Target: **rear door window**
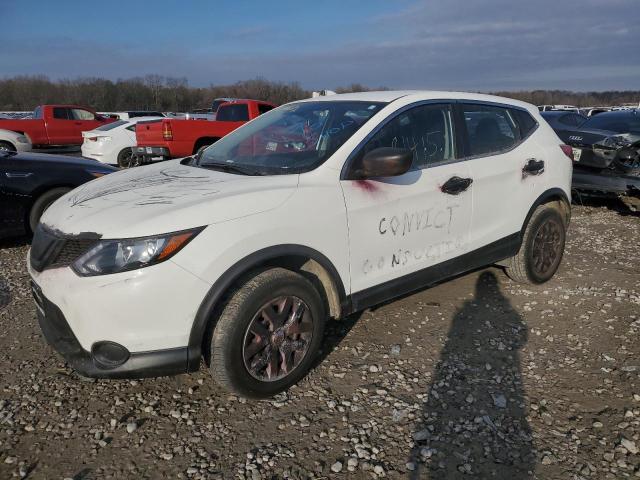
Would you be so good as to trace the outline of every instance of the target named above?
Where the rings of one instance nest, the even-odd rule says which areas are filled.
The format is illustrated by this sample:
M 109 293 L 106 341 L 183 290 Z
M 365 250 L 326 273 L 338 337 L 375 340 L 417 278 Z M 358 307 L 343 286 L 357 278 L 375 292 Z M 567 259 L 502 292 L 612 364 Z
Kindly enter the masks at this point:
M 510 113 L 508 108 L 490 105 L 474 104 L 462 104 L 461 106 L 467 131 L 470 156 L 489 155 L 496 154 L 513 148 L 519 141 L 518 127 Z
M 87 111 L 88 110 L 73 108 L 75 109 L 71 109 L 72 114 L 72 118 L 75 120 L 86 121 L 90 121 L 95 119 L 95 115 L 91 112 Z
M 53 117 L 54 119 L 65 120 L 71 120 L 72 118 L 71 113 L 69 108 L 63 107 L 54 107 L 53 110 Z
M 230 121 L 228 122 L 249 121 L 249 113 L 247 104 L 236 104 L 234 105 L 226 105 L 218 109 L 216 117 L 216 121 Z

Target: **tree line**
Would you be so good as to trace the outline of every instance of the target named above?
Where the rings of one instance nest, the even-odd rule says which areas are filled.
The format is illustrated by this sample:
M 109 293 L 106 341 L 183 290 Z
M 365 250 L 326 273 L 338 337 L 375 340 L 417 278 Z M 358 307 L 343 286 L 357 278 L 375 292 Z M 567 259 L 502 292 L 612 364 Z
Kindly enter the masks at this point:
M 218 97 L 251 98 L 263 100 L 279 104 L 310 97 L 312 93 L 295 82 L 288 83 L 271 81 L 261 78 L 242 81 L 229 85 L 211 85 L 207 87 L 190 87 L 186 78 L 179 78 L 151 75 L 113 81 L 100 78 L 86 78 L 55 80 L 40 76 L 22 76 L 0 79 L 0 111 L 28 111 L 41 104 L 54 103 L 88 105 L 99 111 L 150 110 L 183 112 L 209 107 L 213 99 Z M 558 90 L 536 90 L 512 92 L 495 92 L 500 95 L 525 101 L 535 104 L 569 104 L 579 106 L 607 106 L 640 101 L 640 91 L 573 92 Z M 373 90 L 361 84 L 355 83 L 347 86 L 335 88 L 338 93 Z

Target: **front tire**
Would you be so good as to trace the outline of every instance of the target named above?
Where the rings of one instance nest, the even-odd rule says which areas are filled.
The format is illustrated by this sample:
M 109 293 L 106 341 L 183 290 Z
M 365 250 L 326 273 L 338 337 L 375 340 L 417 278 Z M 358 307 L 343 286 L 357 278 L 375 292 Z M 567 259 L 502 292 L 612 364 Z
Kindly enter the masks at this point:
M 228 390 L 249 398 L 267 398 L 285 390 L 297 382 L 308 372 L 322 342 L 326 313 L 324 304 L 318 292 L 306 278 L 294 272 L 281 268 L 273 268 L 257 274 L 248 280 L 235 291 L 224 308 L 212 334 L 210 371 L 214 379 Z
M 28 220 L 31 233 L 34 232 L 39 222 L 42 215 L 49 206 L 64 194 L 68 193 L 72 189 L 66 188 L 54 188 L 54 189 L 47 191 L 38 197 L 31 208 Z
M 0 151 L 4 151 L 15 152 L 17 151 L 15 146 L 9 142 L 5 141 L 0 141 Z
M 551 204 L 547 204 L 537 207 L 530 219 L 525 230 L 519 252 L 507 261 L 506 270 L 507 275 L 513 280 L 521 283 L 536 284 L 541 284 L 551 279 L 558 269 L 562 259 L 566 238 L 566 223 L 560 211 Z

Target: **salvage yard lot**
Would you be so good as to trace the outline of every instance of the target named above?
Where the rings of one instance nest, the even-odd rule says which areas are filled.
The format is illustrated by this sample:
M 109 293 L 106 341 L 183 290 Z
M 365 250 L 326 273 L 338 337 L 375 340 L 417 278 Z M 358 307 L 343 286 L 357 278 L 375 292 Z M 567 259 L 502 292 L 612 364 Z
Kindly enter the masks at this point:
M 287 393 L 268 401 L 248 401 L 226 394 L 213 383 L 205 369 L 191 375 L 134 381 L 96 381 L 78 378 L 41 339 L 24 262 L 28 246 L 19 242 L 0 245 L 0 478 L 192 478 L 455 478 L 459 477 L 567 479 L 640 477 L 640 272 L 640 220 L 637 215 L 601 206 L 575 207 L 564 261 L 556 277 L 538 288 L 516 284 L 495 267 L 472 273 L 330 325 L 322 357 L 309 376 Z

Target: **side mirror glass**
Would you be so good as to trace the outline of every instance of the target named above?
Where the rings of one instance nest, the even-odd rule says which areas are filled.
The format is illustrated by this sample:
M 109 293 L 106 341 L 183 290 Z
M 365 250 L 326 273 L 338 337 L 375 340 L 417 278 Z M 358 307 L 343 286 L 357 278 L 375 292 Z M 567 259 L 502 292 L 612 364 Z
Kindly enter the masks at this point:
M 400 176 L 409 171 L 413 162 L 413 151 L 409 149 L 383 147 L 367 152 L 357 164 L 352 166 L 352 170 L 349 175 L 349 180 L 362 180 L 367 178 Z

